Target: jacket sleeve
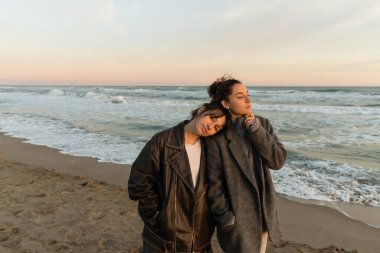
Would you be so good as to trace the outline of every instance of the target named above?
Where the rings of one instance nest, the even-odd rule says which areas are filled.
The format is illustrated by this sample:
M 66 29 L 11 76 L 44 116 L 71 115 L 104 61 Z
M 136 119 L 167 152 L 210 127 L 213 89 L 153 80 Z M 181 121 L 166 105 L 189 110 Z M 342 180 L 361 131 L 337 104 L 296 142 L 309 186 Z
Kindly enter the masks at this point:
M 132 200 L 138 200 L 138 211 L 143 221 L 151 226 L 154 223 L 159 211 L 158 193 L 157 182 L 157 174 L 159 170 L 159 150 L 150 143 L 152 142 L 148 142 L 144 147 L 132 165 L 128 185 L 129 198 Z
M 269 168 L 277 170 L 281 168 L 284 165 L 287 158 L 287 152 L 282 144 L 274 132 L 273 128 L 269 120 L 263 118 L 262 124 L 257 116 L 253 124 L 250 125 L 248 129 L 248 137 L 250 142 L 255 150 L 260 154 L 263 159 L 263 161 Z
M 231 207 L 227 185 L 223 166 L 221 156 L 221 152 L 213 138 L 207 138 L 207 183 L 208 189 L 207 193 L 210 207 L 213 217 L 222 228 L 233 224 L 235 218 Z

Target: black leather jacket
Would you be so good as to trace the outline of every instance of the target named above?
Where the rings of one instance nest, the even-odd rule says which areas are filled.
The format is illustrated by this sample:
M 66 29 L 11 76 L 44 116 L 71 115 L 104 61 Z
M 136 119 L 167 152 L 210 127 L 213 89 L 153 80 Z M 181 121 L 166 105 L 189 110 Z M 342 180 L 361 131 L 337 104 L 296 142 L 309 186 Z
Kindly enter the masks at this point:
M 128 184 L 129 195 L 130 199 L 139 201 L 138 208 L 139 214 L 144 222 L 143 239 L 159 252 L 211 252 L 210 242 L 214 231 L 215 225 L 210 212 L 206 192 L 207 187 L 204 148 L 204 141 L 201 137 L 202 153 L 197 187 L 194 189 L 189 162 L 184 143 L 184 126 L 189 121 L 184 121 L 174 127 L 155 134 L 145 146 L 133 164 Z

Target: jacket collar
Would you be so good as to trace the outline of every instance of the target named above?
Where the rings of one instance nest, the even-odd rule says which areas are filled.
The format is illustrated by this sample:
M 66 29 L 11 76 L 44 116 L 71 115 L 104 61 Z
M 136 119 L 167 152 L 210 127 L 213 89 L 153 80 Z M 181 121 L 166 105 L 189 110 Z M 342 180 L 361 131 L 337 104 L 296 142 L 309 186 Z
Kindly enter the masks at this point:
M 229 142 L 233 140 L 236 136 L 236 134 L 233 129 L 234 128 L 229 128 L 231 129 L 228 129 L 225 133 L 226 138 Z
M 196 200 L 199 196 L 198 195 L 203 193 L 203 192 L 206 187 L 206 174 L 205 176 L 206 169 L 205 165 L 204 140 L 201 136 L 200 138 L 201 144 L 201 158 L 198 179 L 197 185 L 195 188 L 192 179 L 191 170 L 187 153 L 185 148 L 184 137 L 184 129 L 185 125 L 190 121 L 186 120 L 182 122 L 171 128 L 169 134 L 167 142 L 167 146 L 171 148 L 178 150 L 168 158 L 168 160 L 171 166 L 181 179 L 188 188 L 195 193 Z
M 185 149 L 184 138 L 184 129 L 185 125 L 190 121 L 188 120 L 186 120 L 181 122 L 175 126 L 171 128 L 169 134 L 168 138 L 167 145 L 168 146 L 172 148 L 179 149 Z
M 235 127 L 238 127 L 238 125 L 243 124 L 244 119 L 242 118 L 237 118 L 232 124 L 233 126 L 226 130 L 225 135 L 227 140 L 231 141 L 236 139 L 237 135 L 236 130 L 235 132 Z

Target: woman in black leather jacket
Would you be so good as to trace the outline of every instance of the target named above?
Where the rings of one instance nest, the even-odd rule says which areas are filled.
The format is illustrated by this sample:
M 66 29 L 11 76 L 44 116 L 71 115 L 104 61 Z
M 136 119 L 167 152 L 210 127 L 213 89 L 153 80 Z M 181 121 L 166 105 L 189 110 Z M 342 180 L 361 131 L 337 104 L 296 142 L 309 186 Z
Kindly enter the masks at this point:
M 206 166 L 204 148 L 204 138 L 220 132 L 227 124 L 229 112 L 218 103 L 207 103 L 193 112 L 191 119 L 186 120 L 171 128 L 155 134 L 142 150 L 132 166 L 128 185 L 129 197 L 133 200 L 138 200 L 138 211 L 144 223 L 143 235 L 143 253 L 152 252 L 156 253 L 163 252 L 212 252 L 210 241 L 215 227 L 214 221 L 211 216 L 207 200 L 206 188 Z

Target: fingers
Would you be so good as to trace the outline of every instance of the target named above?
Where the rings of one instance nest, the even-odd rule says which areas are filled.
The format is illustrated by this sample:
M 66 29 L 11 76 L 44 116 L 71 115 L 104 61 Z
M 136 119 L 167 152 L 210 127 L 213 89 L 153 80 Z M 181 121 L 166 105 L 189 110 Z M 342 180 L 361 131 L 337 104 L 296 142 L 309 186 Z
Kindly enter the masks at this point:
M 255 120 L 255 116 L 252 111 L 250 114 L 245 115 L 246 118 L 250 118 L 254 120 Z
M 244 122 L 246 126 L 250 126 L 254 121 L 254 119 L 247 117 L 246 118 L 244 121 Z
M 249 120 L 251 121 L 247 121 L 246 124 L 247 126 L 251 126 L 249 125 L 253 124 L 253 120 Z
M 253 123 L 256 119 L 253 113 L 251 113 L 244 116 L 245 117 L 244 122 L 247 128 L 248 127 L 252 124 L 253 124 Z

